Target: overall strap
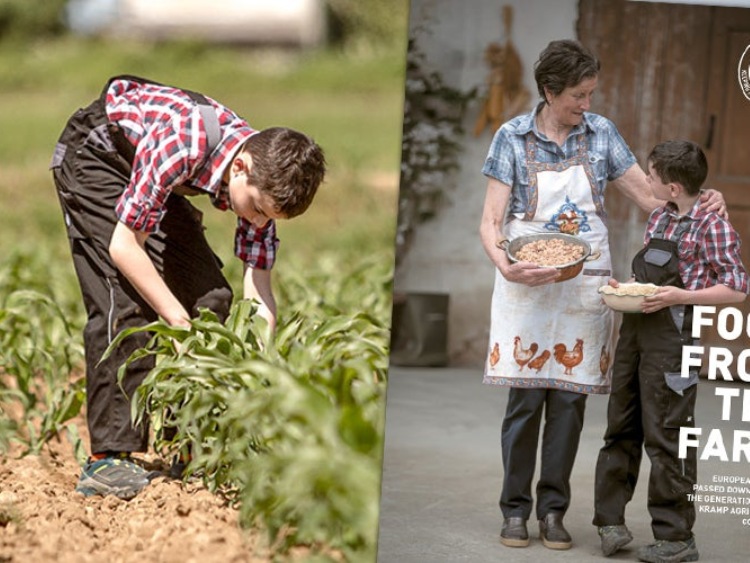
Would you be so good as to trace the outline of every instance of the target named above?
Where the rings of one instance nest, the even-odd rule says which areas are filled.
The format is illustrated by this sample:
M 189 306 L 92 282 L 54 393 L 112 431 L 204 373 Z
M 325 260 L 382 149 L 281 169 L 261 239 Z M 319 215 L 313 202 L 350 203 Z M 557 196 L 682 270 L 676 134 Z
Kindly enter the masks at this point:
M 693 226 L 693 218 L 687 217 L 683 220 L 681 220 L 673 236 L 673 240 L 679 242 L 683 235 L 687 232 L 691 230 Z
M 203 119 L 207 137 L 207 144 L 206 159 L 218 145 L 221 139 L 221 133 L 218 118 L 215 109 L 202 94 L 189 90 L 166 85 L 150 79 L 140 77 L 133 75 L 123 74 L 111 77 L 102 90 L 101 97 L 104 100 L 109 87 L 114 80 L 126 80 L 145 84 L 149 84 L 171 88 L 184 92 L 197 105 Z
M 693 219 L 690 217 L 683 217 L 678 220 L 678 224 L 670 240 L 675 242 L 679 242 L 682 236 L 687 232 L 691 230 Z M 652 238 L 665 239 L 664 235 L 668 227 L 671 220 L 671 216 L 669 213 L 665 213 L 660 218 L 655 230 Z
M 196 103 L 203 119 L 207 137 L 207 149 L 206 154 L 209 156 L 218 145 L 221 138 L 220 126 L 216 112 L 214 108 L 202 94 L 188 90 L 182 90 Z

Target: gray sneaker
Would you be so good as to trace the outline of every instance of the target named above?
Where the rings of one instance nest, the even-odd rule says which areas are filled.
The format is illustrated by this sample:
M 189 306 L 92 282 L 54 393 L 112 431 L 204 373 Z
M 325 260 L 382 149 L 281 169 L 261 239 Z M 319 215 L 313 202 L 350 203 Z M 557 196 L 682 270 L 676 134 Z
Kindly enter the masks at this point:
M 122 455 L 117 455 L 98 460 L 90 460 L 82 467 L 82 472 L 75 490 L 87 497 L 98 495 L 106 496 L 113 495 L 124 500 L 129 500 L 134 497 L 150 483 L 153 479 L 161 474 L 157 471 L 147 471 L 132 461 L 129 457 Z
M 609 556 L 615 553 L 634 539 L 627 526 L 623 525 L 618 525 L 602 526 L 598 527 L 598 533 L 601 539 L 601 546 L 604 556 Z
M 637 555 L 640 561 L 651 563 L 669 563 L 690 562 L 699 560 L 699 553 L 696 546 L 695 540 L 692 536 L 690 539 L 682 541 L 673 541 L 659 540 L 652 544 L 643 547 L 639 549 Z

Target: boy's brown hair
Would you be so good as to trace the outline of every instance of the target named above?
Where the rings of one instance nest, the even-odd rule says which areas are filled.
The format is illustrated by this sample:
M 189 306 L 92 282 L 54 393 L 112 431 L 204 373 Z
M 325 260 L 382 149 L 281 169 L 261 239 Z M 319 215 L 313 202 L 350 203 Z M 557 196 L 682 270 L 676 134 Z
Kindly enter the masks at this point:
M 693 142 L 680 140 L 669 140 L 656 145 L 648 156 L 648 160 L 663 183 L 675 182 L 683 186 L 688 195 L 693 196 L 698 194 L 706 179 L 708 172 L 707 158 L 701 148 Z
M 326 170 L 325 158 L 322 149 L 308 136 L 297 131 L 283 127 L 272 127 L 258 132 L 251 136 L 244 145 L 242 150 L 249 153 L 252 159 L 252 164 L 248 180 L 250 184 L 271 196 L 276 205 L 276 210 L 288 219 L 303 214 L 312 202 L 318 187 L 323 180 Z

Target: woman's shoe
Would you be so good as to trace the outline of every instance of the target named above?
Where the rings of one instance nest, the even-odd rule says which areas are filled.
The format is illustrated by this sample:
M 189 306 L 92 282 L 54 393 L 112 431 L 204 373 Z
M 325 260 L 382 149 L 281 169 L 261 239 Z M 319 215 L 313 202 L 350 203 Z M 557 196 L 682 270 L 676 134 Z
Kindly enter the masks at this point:
M 545 547 L 556 550 L 564 550 L 569 549 L 572 545 L 572 539 L 562 524 L 563 514 L 551 512 L 547 514 L 543 519 L 539 520 L 540 536 Z
M 503 545 L 510 547 L 525 547 L 529 545 L 529 537 L 526 525 L 526 520 L 521 517 L 509 517 L 504 520 L 500 535 L 500 540 Z

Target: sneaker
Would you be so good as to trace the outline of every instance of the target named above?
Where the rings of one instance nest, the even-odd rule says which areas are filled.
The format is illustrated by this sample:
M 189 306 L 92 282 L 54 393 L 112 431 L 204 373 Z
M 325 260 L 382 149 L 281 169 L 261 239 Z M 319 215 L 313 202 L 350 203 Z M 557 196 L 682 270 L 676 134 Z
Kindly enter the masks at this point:
M 500 540 L 503 545 L 510 547 L 524 547 L 528 546 L 530 541 L 526 525 L 526 520 L 521 517 L 509 517 L 504 520 L 500 535 Z
M 89 459 L 83 467 L 82 472 L 75 490 L 87 497 L 95 495 L 113 495 L 124 500 L 129 500 L 133 498 L 155 478 L 159 473 L 155 471 L 148 471 L 135 463 L 126 455 L 111 456 L 98 460 Z
M 659 540 L 652 544 L 643 547 L 638 550 L 637 556 L 640 561 L 651 563 L 665 563 L 699 561 L 699 553 L 697 549 L 694 537 L 689 538 L 691 539 L 680 541 L 673 541 Z
M 598 527 L 598 533 L 601 539 L 601 546 L 604 556 L 609 556 L 615 553 L 633 540 L 632 534 L 625 525 L 611 525 Z
M 544 518 L 539 521 L 540 536 L 545 547 L 556 550 L 564 550 L 569 549 L 572 545 L 572 538 L 564 527 L 562 521 L 563 517 L 562 514 L 552 512 L 547 514 Z

